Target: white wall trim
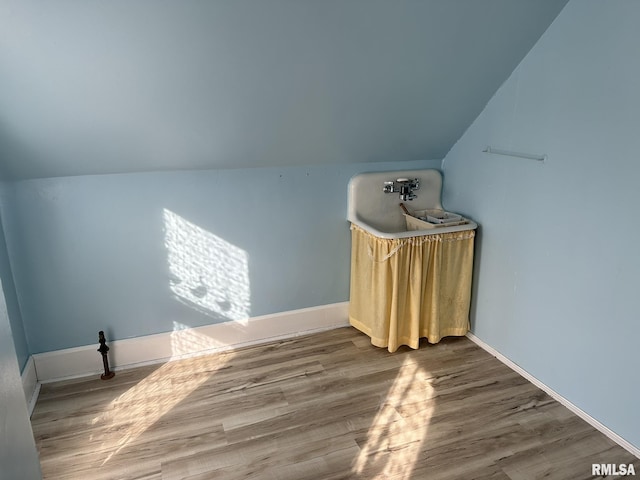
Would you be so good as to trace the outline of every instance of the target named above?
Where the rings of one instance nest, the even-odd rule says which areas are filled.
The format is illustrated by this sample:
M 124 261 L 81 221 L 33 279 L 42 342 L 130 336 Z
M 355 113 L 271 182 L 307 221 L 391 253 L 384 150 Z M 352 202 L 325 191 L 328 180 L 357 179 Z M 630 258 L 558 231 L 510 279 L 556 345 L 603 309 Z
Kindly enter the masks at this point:
M 110 365 L 114 371 L 140 366 L 235 349 L 247 346 L 348 326 L 348 302 L 337 303 L 255 317 L 239 322 L 234 321 L 191 328 L 178 326 L 175 331 L 110 342 L 107 338 Z M 103 372 L 101 357 L 97 352 L 98 342 L 97 344 L 37 354 L 32 355 L 38 382 L 47 383 L 60 380 L 83 377 Z
M 481 340 L 469 331 L 466 335 L 470 340 L 529 381 L 545 392 L 550 396 L 557 401 L 622 447 L 640 459 L 640 449 L 635 446 L 588 414 L 522 368 L 505 356 Z
M 29 414 L 31 416 L 37 400 L 40 388 L 40 383 L 38 382 L 34 359 L 30 355 L 21 375 L 22 383 Z

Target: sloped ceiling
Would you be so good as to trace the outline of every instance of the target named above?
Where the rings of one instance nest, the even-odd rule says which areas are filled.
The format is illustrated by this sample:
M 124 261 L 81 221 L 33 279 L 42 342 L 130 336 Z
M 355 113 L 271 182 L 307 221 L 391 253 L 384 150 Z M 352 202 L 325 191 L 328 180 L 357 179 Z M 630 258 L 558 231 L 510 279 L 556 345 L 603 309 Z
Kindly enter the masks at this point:
M 0 5 L 0 175 L 5 179 L 176 169 L 218 168 L 428 159 L 441 159 L 566 4 L 564 0 L 52 0 L 4 0 Z

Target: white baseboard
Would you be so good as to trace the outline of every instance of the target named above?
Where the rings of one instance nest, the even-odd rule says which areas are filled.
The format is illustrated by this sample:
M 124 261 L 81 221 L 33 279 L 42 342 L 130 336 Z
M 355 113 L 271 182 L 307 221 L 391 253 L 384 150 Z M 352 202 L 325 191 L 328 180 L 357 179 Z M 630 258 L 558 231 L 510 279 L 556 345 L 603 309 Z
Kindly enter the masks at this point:
M 327 305 L 307 308 L 250 318 L 242 322 L 228 322 L 191 328 L 177 325 L 175 331 L 128 339 L 108 342 L 110 365 L 114 371 L 133 367 L 234 349 L 341 327 L 348 326 L 348 301 Z M 43 383 L 103 373 L 101 356 L 97 351 L 98 344 L 91 345 L 32 355 L 38 382 Z
M 470 340 L 496 358 L 510 368 L 528 380 L 571 411 L 608 437 L 622 447 L 640 459 L 640 449 L 632 444 L 597 420 L 585 412 L 548 386 L 526 371 L 502 354 L 481 340 L 469 331 L 466 335 Z
M 23 388 L 29 414 L 31 416 L 37 400 L 40 387 L 37 377 L 34 359 L 30 356 L 24 368 L 21 376 Z

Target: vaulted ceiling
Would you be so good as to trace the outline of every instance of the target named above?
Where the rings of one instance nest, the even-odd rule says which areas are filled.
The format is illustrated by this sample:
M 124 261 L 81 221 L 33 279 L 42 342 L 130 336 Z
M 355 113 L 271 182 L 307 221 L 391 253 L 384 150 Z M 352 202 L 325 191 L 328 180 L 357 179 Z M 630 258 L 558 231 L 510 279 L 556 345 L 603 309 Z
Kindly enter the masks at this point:
M 140 0 L 4 0 L 0 5 L 0 179 L 7 179 L 175 169 L 220 168 L 403 160 L 440 159 L 444 156 L 565 5 L 567 0 Z

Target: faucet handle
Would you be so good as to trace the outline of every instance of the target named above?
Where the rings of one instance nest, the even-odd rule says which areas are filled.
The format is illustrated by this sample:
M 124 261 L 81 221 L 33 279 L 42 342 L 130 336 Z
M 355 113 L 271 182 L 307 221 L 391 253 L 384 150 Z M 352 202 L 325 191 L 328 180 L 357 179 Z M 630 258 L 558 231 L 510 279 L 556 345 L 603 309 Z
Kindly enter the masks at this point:
M 395 186 L 393 181 L 385 181 L 384 183 L 383 192 L 386 193 L 394 193 L 394 188 Z

